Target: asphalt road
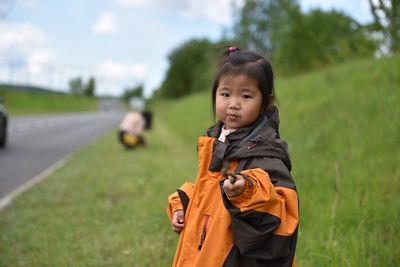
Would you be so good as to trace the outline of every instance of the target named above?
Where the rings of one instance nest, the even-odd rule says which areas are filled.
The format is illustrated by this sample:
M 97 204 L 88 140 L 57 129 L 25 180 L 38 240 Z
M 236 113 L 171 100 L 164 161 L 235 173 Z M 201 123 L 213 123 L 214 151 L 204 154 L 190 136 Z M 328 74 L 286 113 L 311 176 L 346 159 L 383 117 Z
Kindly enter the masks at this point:
M 117 127 L 124 114 L 120 112 L 100 112 L 96 113 L 88 113 L 51 115 L 39 116 L 28 116 L 9 118 L 8 137 L 7 145 L 4 149 L 0 149 L 0 199 L 17 189 L 34 177 L 38 175 L 48 168 L 61 160 L 71 153 L 81 148 L 112 129 Z

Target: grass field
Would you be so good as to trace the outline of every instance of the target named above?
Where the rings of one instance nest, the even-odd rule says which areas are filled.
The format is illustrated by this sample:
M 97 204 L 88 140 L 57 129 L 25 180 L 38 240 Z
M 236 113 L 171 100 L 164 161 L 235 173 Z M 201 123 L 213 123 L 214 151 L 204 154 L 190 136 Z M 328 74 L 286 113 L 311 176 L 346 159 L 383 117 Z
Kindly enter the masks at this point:
M 97 101 L 95 98 L 91 98 L 80 96 L 75 96 L 56 93 L 38 92 L 34 92 L 15 90 L 8 88 L 4 86 L 0 86 L 0 96 L 3 97 L 6 110 L 9 115 L 27 115 L 32 114 L 55 113 L 69 112 L 90 111 L 95 111 L 98 109 L 97 105 Z
M 281 118 L 281 136 L 288 141 L 294 167 L 293 172 L 300 196 L 301 220 L 297 252 L 298 266 L 400 266 L 400 197 L 400 166 L 400 107 L 400 56 L 376 61 L 366 60 L 338 66 L 289 79 L 277 79 L 277 89 Z M 0 213 L 0 266 L 171 266 L 177 237 L 172 231 L 165 214 L 166 197 L 186 180 L 193 180 L 196 173 L 196 139 L 212 122 L 209 94 L 198 94 L 178 101 L 158 103 L 154 106 L 155 120 L 154 129 L 146 134 L 149 146 L 126 152 L 115 140 L 115 133 L 110 133 L 80 152 L 62 168 L 42 183 L 23 194 L 9 207 Z

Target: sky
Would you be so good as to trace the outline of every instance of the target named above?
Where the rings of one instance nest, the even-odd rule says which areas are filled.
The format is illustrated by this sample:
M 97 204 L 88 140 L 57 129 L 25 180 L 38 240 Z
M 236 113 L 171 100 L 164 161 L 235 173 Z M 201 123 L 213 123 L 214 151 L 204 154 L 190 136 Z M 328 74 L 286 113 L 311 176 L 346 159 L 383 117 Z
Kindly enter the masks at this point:
M 68 82 L 73 78 L 81 77 L 85 83 L 91 77 L 96 78 L 96 95 L 120 96 L 125 89 L 144 84 L 145 96 L 149 97 L 155 89 L 159 87 L 163 80 L 168 66 L 168 56 L 173 50 L 192 38 L 207 38 L 213 41 L 218 40 L 224 31 L 231 28 L 232 18 L 231 1 L 240 6 L 243 0 L 72 0 L 65 1 L 54 0 L 0 0 L 0 83 L 25 84 L 44 87 L 59 91 L 68 91 Z M 334 8 L 349 15 L 362 24 L 372 21 L 367 0 L 299 0 L 301 8 L 304 12 L 317 7 L 327 10 Z

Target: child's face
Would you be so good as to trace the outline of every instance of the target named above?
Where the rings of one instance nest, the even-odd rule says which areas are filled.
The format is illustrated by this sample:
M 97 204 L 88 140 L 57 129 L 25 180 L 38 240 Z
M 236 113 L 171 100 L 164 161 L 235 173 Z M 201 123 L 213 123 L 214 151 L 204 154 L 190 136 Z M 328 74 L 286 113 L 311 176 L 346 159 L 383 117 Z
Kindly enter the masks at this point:
M 234 76 L 222 76 L 219 81 L 219 85 L 216 91 L 216 115 L 225 125 L 225 129 L 236 129 L 248 126 L 256 121 L 260 113 L 262 104 L 262 96 L 258 86 L 257 81 L 244 75 Z

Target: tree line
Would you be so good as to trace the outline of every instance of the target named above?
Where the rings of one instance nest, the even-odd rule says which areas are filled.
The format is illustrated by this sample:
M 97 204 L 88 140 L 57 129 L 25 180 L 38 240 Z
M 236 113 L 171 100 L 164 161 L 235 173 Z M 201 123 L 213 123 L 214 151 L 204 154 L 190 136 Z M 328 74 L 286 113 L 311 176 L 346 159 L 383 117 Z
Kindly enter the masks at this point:
M 175 48 L 168 56 L 169 66 L 165 78 L 160 87 L 154 94 L 154 98 L 176 98 L 196 92 L 206 90 L 210 87 L 213 76 L 213 67 L 217 61 L 219 53 L 228 45 L 233 45 L 255 51 L 263 55 L 271 61 L 276 72 L 280 75 L 292 75 L 333 64 L 359 58 L 366 58 L 381 55 L 395 53 L 400 50 L 400 0 L 382 1 L 375 1 L 369 0 L 370 9 L 375 21 L 371 23 L 363 25 L 345 13 L 335 10 L 326 11 L 319 9 L 313 9 L 308 12 L 302 12 L 298 0 L 246 0 L 241 8 L 235 7 L 233 27 L 226 32 L 218 41 L 213 42 L 207 39 L 191 39 Z
M 95 95 L 96 83 L 95 78 L 91 77 L 90 77 L 86 83 L 85 83 L 81 77 L 77 77 L 70 80 L 69 81 L 69 87 L 70 93 L 71 95 L 80 96 L 85 96 L 92 97 Z

